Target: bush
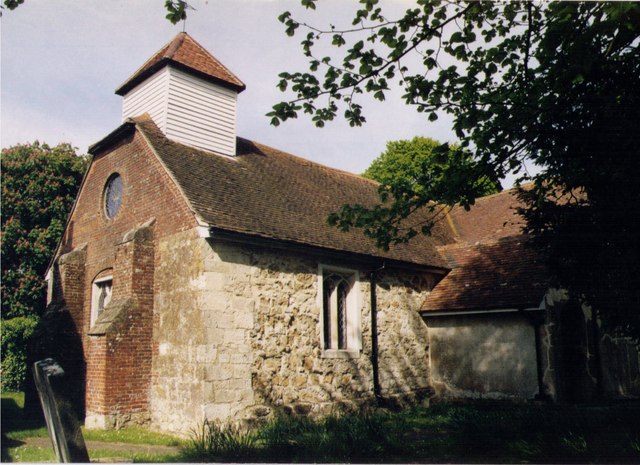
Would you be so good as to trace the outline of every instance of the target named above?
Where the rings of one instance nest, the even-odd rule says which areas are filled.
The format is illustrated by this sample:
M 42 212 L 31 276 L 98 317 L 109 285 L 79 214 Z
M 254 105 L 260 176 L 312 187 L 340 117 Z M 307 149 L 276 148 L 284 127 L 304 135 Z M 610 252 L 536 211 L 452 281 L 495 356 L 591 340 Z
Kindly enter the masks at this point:
M 67 143 L 53 147 L 35 142 L 2 149 L 1 160 L 1 222 L 2 238 L 0 252 L 2 265 L 0 285 L 0 293 L 2 308 L 2 390 L 21 389 L 26 376 L 26 348 L 28 339 L 33 333 L 38 317 L 42 315 L 46 304 L 46 286 L 44 275 L 65 227 L 66 220 L 87 165 L 88 158 L 77 156 L 74 148 Z
M 22 391 L 27 374 L 26 355 L 26 349 L 30 338 L 33 334 L 38 323 L 37 317 L 17 317 L 6 320 L 2 320 L 2 324 L 0 333 L 1 339 L 1 374 L 0 381 L 2 391 Z

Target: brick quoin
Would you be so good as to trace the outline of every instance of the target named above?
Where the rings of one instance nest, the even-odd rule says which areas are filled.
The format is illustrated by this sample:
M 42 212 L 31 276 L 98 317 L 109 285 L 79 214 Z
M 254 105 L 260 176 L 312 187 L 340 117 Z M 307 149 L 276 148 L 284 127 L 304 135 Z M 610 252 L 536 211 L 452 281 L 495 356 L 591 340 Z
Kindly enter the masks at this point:
M 122 420 L 136 415 L 138 420 L 148 417 L 152 358 L 158 351 L 153 339 L 154 317 L 154 284 L 153 273 L 158 261 L 158 253 L 155 243 L 164 237 L 199 226 L 193 214 L 176 185 L 150 148 L 141 134 L 136 131 L 132 131 L 113 146 L 95 154 L 63 237 L 55 269 L 53 301 L 64 303 L 72 318 L 77 336 L 81 337 L 84 359 L 82 369 L 86 366 L 85 386 L 87 415 L 108 416 L 112 426 L 120 426 Z M 94 280 L 108 275 L 113 276 L 112 302 L 130 298 L 134 308 L 115 331 L 102 335 L 90 335 L 92 288 Z M 123 192 L 121 208 L 113 219 L 107 218 L 104 211 L 104 188 L 110 176 L 117 172 L 123 179 Z M 146 223 L 151 223 L 149 237 L 123 240 L 127 234 Z M 73 256 L 81 249 L 81 256 Z

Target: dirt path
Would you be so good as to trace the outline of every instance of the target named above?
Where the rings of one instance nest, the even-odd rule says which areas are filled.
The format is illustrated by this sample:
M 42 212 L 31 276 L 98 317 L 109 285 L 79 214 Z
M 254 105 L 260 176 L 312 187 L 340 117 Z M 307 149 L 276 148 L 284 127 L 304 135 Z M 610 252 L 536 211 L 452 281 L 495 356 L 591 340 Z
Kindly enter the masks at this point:
M 179 454 L 180 448 L 176 447 L 158 445 L 136 444 L 113 442 L 89 441 L 85 441 L 88 451 L 99 450 L 113 451 L 114 455 L 125 452 L 157 455 L 164 454 Z M 18 447 L 21 445 L 26 445 L 42 447 L 52 447 L 51 440 L 47 437 L 36 437 L 32 438 L 28 438 L 17 441 L 11 441 L 10 447 Z

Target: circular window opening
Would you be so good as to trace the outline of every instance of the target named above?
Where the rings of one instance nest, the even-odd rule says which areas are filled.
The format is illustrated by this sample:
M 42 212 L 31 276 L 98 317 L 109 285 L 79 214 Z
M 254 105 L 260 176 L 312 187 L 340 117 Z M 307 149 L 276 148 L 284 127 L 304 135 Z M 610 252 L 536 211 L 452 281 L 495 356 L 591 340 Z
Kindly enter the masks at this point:
M 123 185 L 121 176 L 118 173 L 111 175 L 106 184 L 104 192 L 104 207 L 106 216 L 110 219 L 114 218 L 119 211 L 122 201 Z

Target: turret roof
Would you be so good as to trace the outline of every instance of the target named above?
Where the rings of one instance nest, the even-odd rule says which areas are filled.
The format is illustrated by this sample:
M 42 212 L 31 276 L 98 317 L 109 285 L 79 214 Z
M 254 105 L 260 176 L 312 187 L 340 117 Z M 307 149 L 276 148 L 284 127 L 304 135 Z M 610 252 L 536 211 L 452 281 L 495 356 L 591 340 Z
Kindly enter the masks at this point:
M 245 89 L 245 84 L 195 40 L 185 32 L 181 32 L 143 64 L 135 73 L 116 89 L 115 93 L 119 95 L 125 95 L 128 91 L 165 66 L 170 65 L 206 80 L 239 92 Z

